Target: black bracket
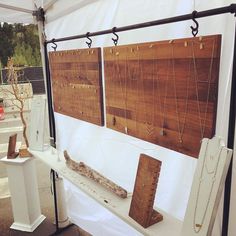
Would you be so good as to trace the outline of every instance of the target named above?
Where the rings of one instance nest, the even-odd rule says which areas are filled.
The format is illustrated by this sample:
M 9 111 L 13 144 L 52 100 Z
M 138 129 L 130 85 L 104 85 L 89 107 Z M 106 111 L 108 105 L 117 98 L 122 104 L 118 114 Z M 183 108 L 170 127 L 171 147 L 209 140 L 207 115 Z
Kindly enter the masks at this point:
M 112 28 L 112 32 L 116 37 L 117 38 L 112 38 L 114 44 L 116 47 L 119 39 L 119 37 L 116 33 L 116 27 L 114 27 Z
M 195 27 L 191 26 L 190 27 L 192 30 L 192 34 L 195 38 L 198 33 L 199 25 L 199 24 L 195 18 L 196 18 L 197 12 L 196 10 L 192 12 L 192 19 L 196 25 Z
M 54 50 L 55 52 L 57 48 L 57 44 L 55 42 L 55 38 L 53 38 L 52 40 L 52 44 L 55 46 L 51 46 Z
M 91 32 L 87 32 L 86 35 L 86 37 L 89 41 L 90 42 L 86 41 L 86 43 L 90 49 L 92 44 L 92 39 L 89 37 L 90 33 Z
M 37 21 L 41 21 L 44 22 L 45 20 L 45 13 L 44 9 L 40 7 L 40 8 L 37 9 L 39 10 L 33 11 L 33 14 L 31 15 L 35 16 Z

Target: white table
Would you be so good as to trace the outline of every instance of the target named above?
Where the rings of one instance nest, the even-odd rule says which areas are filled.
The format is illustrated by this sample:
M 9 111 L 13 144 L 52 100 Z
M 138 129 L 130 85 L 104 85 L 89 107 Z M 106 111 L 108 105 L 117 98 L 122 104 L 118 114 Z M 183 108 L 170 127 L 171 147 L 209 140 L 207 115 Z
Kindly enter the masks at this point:
M 181 228 L 182 226 L 182 222 L 157 208 L 159 212 L 163 214 L 164 220 L 145 229 L 135 221 L 128 215 L 131 201 L 131 196 L 125 199 L 120 198 L 106 189 L 95 182 L 85 177 L 78 174 L 72 170 L 67 167 L 64 158 L 63 153 L 56 150 L 51 147 L 47 150 L 43 151 L 36 151 L 30 150 L 31 153 L 37 158 L 41 160 L 46 164 L 53 169 L 59 174 L 71 182 L 81 190 L 99 203 L 117 216 L 140 232 L 144 235 L 157 236 L 167 236 L 180 235 Z
M 33 232 L 40 224 L 45 218 L 45 216 L 41 214 L 41 210 L 40 205 L 37 179 L 36 175 L 35 160 L 34 158 L 22 158 L 8 159 L 5 157 L 0 160 L 6 165 L 9 181 L 9 187 L 11 195 L 11 199 L 12 207 L 13 211 L 14 221 L 10 228 L 22 231 Z

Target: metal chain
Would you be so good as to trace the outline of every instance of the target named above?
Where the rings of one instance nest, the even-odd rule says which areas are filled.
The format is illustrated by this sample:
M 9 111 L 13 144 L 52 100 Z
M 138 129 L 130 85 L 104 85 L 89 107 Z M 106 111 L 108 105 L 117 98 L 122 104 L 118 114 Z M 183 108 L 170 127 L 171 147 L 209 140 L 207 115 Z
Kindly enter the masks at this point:
M 204 119 L 202 123 L 201 109 L 200 108 L 199 95 L 198 90 L 199 92 L 198 83 L 198 77 L 196 61 L 194 49 L 194 43 L 192 40 L 192 51 L 194 67 L 194 77 L 197 100 L 198 112 L 200 126 L 201 134 L 201 139 L 203 138 L 205 133 L 206 119 L 208 107 L 210 94 L 210 87 L 212 75 L 213 60 L 215 44 L 215 40 L 214 39 L 212 50 L 211 60 L 210 65 L 208 76 L 208 78 L 207 99 L 204 114 Z
M 183 143 L 183 135 L 186 123 L 186 120 L 188 108 L 188 104 L 189 98 L 188 100 L 189 92 L 189 87 L 190 75 L 187 79 L 187 84 L 186 95 L 185 102 L 184 117 L 182 127 L 181 126 L 180 116 L 179 112 L 178 103 L 177 91 L 176 82 L 175 65 L 174 56 L 174 47 L 172 43 L 172 70 L 174 81 L 174 87 L 175 101 L 175 105 L 177 117 L 178 123 L 178 128 L 179 142 L 182 143 Z M 190 73 L 190 61 L 189 63 L 189 75 Z

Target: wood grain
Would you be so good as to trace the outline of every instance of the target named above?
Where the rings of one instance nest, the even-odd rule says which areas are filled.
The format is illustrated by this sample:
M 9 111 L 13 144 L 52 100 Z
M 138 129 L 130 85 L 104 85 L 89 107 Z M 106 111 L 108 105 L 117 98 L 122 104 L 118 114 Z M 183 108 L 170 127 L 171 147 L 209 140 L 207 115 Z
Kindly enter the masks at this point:
M 104 124 L 103 117 L 102 81 L 101 70 L 101 48 L 94 48 L 92 49 L 85 49 L 50 52 L 49 55 L 50 67 L 52 82 L 53 97 L 54 105 L 54 110 L 59 113 L 66 115 L 89 122 L 102 126 Z
M 211 138 L 215 132 L 215 125 L 217 104 L 218 86 L 219 67 L 221 43 L 221 36 L 218 35 L 180 39 L 167 41 L 144 43 L 104 48 L 104 55 L 106 106 L 106 123 L 107 127 L 168 148 L 197 158 L 200 148 L 200 142 L 203 137 Z
M 163 216 L 158 212 L 153 209 L 154 199 L 155 201 L 155 195 L 158 183 L 159 176 L 161 169 L 161 161 L 155 159 L 145 154 L 141 154 L 140 156 L 137 173 L 135 183 L 133 194 L 130 207 L 129 216 L 145 228 L 149 227 L 150 225 L 154 224 L 163 220 Z

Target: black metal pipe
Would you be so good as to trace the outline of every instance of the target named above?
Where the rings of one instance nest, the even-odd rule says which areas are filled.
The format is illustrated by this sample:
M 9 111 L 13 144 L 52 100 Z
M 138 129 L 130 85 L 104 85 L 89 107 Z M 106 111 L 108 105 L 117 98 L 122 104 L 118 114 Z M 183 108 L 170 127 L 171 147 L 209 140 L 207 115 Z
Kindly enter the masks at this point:
M 48 105 L 49 121 L 49 125 L 50 137 L 53 138 L 53 145 L 55 144 L 56 140 L 55 124 L 55 120 L 53 108 L 52 96 L 51 85 L 50 71 L 48 57 L 47 43 L 44 43 L 44 53 L 45 65 L 46 77 L 47 95 Z
M 53 189 L 54 203 L 55 219 L 56 229 L 56 233 L 59 229 L 59 224 L 58 215 L 57 200 L 56 184 L 56 174 L 54 170 L 52 168 L 51 170 L 52 178 L 53 182 L 52 180 L 53 184 Z M 55 233 L 51 234 L 54 235 L 55 235 Z
M 234 46 L 233 67 L 231 85 L 230 105 L 230 109 L 228 127 L 228 139 L 227 144 L 228 148 L 234 149 L 234 139 L 235 127 L 236 107 L 236 40 L 235 42 L 236 36 L 236 25 L 235 25 Z M 228 234 L 229 215 L 230 207 L 231 188 L 232 172 L 233 159 L 232 157 L 227 175 L 225 183 L 224 196 L 224 208 L 223 213 L 222 232 L 222 236 L 227 236 Z
M 132 30 L 142 28 L 160 25 L 178 22 L 182 21 L 191 20 L 193 17 L 193 13 L 189 13 L 191 14 L 187 14 L 174 17 L 157 20 L 143 23 L 130 25 L 122 27 L 116 27 L 115 32 L 119 32 Z M 230 5 L 225 7 L 217 8 L 199 12 L 195 12 L 194 16 L 195 18 L 199 18 L 211 16 L 216 15 L 228 13 L 236 13 L 236 4 L 232 4 Z M 55 42 L 59 42 L 64 41 L 73 40 L 81 38 L 85 38 L 87 37 L 87 33 L 85 34 L 78 35 L 66 37 L 61 38 L 53 39 L 46 41 L 46 44 Z M 89 34 L 90 38 L 91 36 L 95 36 L 109 34 L 114 32 L 114 28 L 95 32 L 90 32 Z
M 55 120 L 52 102 L 51 80 L 50 75 L 50 71 L 48 57 L 47 45 L 48 44 L 44 43 L 44 53 L 45 65 L 46 77 L 47 97 L 48 103 L 49 123 L 49 128 L 50 136 L 52 139 L 51 141 L 50 139 L 50 143 L 54 148 L 55 146 L 56 139 L 55 126 Z M 59 230 L 58 210 L 57 200 L 56 183 L 56 174 L 54 170 L 52 169 L 51 168 L 52 181 L 53 187 L 54 205 L 54 209 L 55 219 L 56 229 L 55 233 L 51 234 L 52 235 L 56 235 Z

